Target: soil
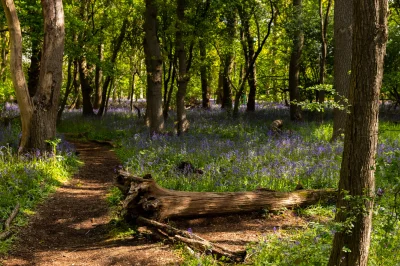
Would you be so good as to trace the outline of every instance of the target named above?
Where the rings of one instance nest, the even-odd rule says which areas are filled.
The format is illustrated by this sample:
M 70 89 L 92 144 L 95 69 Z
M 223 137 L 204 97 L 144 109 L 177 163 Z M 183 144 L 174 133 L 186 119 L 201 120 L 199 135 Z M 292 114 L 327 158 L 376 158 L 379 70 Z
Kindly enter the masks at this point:
M 120 164 L 113 151 L 107 146 L 91 142 L 74 142 L 81 161 L 85 163 L 71 180 L 60 188 L 38 207 L 36 214 L 31 217 L 29 225 L 18 232 L 15 244 L 8 256 L 0 260 L 0 265 L 8 266 L 15 265 L 105 265 L 181 265 L 183 260 L 172 246 L 158 242 L 147 235 L 145 228 L 139 228 L 140 233 L 124 239 L 111 238 L 110 231 L 114 226 L 110 223 L 112 214 L 106 201 L 106 196 L 109 190 L 113 185 L 114 169 Z M 286 212 L 282 215 L 276 215 L 267 219 L 258 214 L 234 215 L 222 217 L 211 217 L 186 220 L 170 221 L 171 224 L 183 230 L 191 229 L 195 233 L 204 238 L 233 250 L 243 250 L 249 243 L 259 241 L 263 234 L 274 232 L 273 228 L 300 227 L 305 226 L 305 221 L 290 212 Z

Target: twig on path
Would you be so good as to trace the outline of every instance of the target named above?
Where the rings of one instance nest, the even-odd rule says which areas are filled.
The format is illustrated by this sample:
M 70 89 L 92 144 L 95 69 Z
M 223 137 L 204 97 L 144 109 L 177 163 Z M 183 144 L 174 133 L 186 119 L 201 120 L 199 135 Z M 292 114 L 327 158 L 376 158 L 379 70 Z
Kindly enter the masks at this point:
M 246 255 L 246 251 L 236 251 L 238 252 L 228 250 L 223 247 L 208 241 L 190 232 L 184 231 L 163 223 L 162 223 L 139 216 L 137 220 L 138 223 L 149 226 L 156 229 L 156 234 L 158 237 L 162 236 L 167 239 L 171 241 L 179 241 L 185 244 L 190 248 L 198 251 L 203 252 L 210 254 L 216 255 L 217 258 L 224 258 L 229 261 L 236 262 L 243 262 Z
M 20 205 L 21 204 L 17 203 L 12 212 L 5 222 L 4 226 L 4 230 L 0 235 L 0 240 L 2 240 L 8 238 L 12 233 L 10 229 L 10 225 L 13 220 L 14 220 L 18 213 L 20 206 Z

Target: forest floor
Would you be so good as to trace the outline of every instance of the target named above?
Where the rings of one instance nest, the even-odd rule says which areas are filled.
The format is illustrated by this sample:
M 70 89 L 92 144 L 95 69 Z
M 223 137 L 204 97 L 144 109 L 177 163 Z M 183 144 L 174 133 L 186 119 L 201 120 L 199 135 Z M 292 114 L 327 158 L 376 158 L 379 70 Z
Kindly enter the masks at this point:
M 80 154 L 80 159 L 84 164 L 71 180 L 60 188 L 38 207 L 37 211 L 31 218 L 28 226 L 18 232 L 16 241 L 8 256 L 0 260 L 0 265 L 8 266 L 13 265 L 148 265 L 183 265 L 183 258 L 173 246 L 154 241 L 147 233 L 145 228 L 139 228 L 140 233 L 124 239 L 114 239 L 110 233 L 112 214 L 105 197 L 113 185 L 114 170 L 120 163 L 110 147 L 90 142 L 74 142 L 76 149 Z M 272 233 L 278 228 L 293 228 L 306 226 L 307 221 L 287 210 L 284 214 L 264 218 L 259 214 L 234 215 L 222 217 L 211 217 L 186 220 L 170 221 L 171 224 L 183 230 L 190 229 L 195 233 L 206 239 L 219 244 L 233 250 L 244 250 L 248 244 L 259 241 L 263 234 Z

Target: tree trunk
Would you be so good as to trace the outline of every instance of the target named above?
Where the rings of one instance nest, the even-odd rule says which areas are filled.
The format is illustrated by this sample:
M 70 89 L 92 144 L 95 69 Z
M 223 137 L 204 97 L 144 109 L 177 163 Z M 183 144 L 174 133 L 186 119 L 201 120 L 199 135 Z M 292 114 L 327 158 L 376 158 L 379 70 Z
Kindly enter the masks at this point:
M 157 17 L 158 9 L 155 0 L 145 0 L 146 7 L 144 17 L 145 17 L 144 28 L 145 33 L 144 42 L 144 48 L 147 73 L 147 92 L 146 96 L 147 100 L 146 119 L 148 119 L 150 135 L 161 132 L 164 128 L 164 123 L 162 105 L 162 57 L 159 42 L 157 36 Z
M 171 81 L 169 91 L 168 89 L 168 94 L 166 98 L 166 103 L 165 101 L 163 113 L 164 118 L 165 122 L 168 118 L 168 113 L 170 106 L 170 104 L 172 99 L 172 95 L 174 88 L 176 73 L 176 69 L 177 68 L 173 67 Z M 174 66 L 176 63 L 177 58 L 175 55 L 174 58 Z
M 128 19 L 124 19 L 120 32 L 118 36 L 114 41 L 115 45 L 111 56 L 110 61 L 113 67 L 114 67 L 117 57 L 118 54 L 121 48 L 126 34 L 126 30 L 128 25 Z M 108 75 L 105 81 L 103 86 L 101 99 L 101 103 L 97 116 L 101 117 L 103 114 L 105 109 L 106 103 L 106 101 L 108 101 L 107 93 L 107 89 L 112 78 L 112 75 Z
M 31 61 L 30 66 L 28 70 L 28 86 L 30 97 L 33 97 L 36 93 L 39 81 L 40 68 L 41 52 L 41 46 L 40 48 L 41 41 L 36 36 L 32 36 L 31 39 Z M 34 26 L 32 26 L 30 30 L 32 31 L 31 35 L 35 35 L 40 33 L 40 30 L 35 30 Z
M 232 71 L 234 60 L 234 55 L 232 47 L 236 34 L 236 15 L 234 10 L 229 10 L 229 13 L 227 15 L 227 23 L 226 30 L 227 38 L 228 44 L 227 42 L 228 47 L 224 55 L 224 66 L 223 70 L 222 89 L 223 91 L 222 96 L 222 105 L 221 107 L 228 110 L 232 110 L 232 86 L 231 82 L 230 77 Z
M 134 219 L 140 216 L 148 217 L 153 219 L 162 220 L 180 217 L 192 217 L 229 214 L 261 211 L 265 209 L 272 210 L 278 210 L 284 208 L 291 208 L 302 207 L 322 202 L 335 202 L 337 193 L 334 189 L 319 190 L 300 190 L 292 192 L 278 192 L 266 189 L 261 189 L 250 192 L 190 192 L 170 190 L 160 187 L 149 175 L 142 178 L 131 176 L 129 173 L 121 172 L 117 179 L 117 185 L 122 192 L 126 197 L 123 203 L 127 219 Z
M 6 80 L 5 69 L 6 71 L 8 61 L 9 47 L 9 43 L 10 41 L 7 33 L 3 32 L 0 33 L 1 43 L 1 54 L 0 73 L 0 80 L 3 82 L 7 81 Z
M 206 50 L 206 45 L 202 37 L 201 39 L 200 37 L 199 42 L 200 58 L 201 62 L 200 71 L 201 82 L 202 94 L 202 108 L 207 109 L 211 108 L 210 107 L 210 89 L 208 83 L 207 65 L 206 58 L 207 55 Z
M 73 86 L 72 82 L 73 78 L 73 75 L 75 75 L 76 69 L 74 68 L 73 72 L 72 69 L 72 59 L 69 59 L 68 62 L 67 78 L 67 82 L 64 96 L 61 102 L 60 107 L 57 114 L 57 125 L 60 121 L 61 123 L 61 118 L 66 105 L 68 100 L 68 98 L 72 90 Z M 74 61 L 74 66 L 76 66 L 76 65 Z
M 5 12 L 10 33 L 11 43 L 11 54 L 10 67 L 16 92 L 21 114 L 22 134 L 20 144 L 19 151 L 26 149 L 39 149 L 44 150 L 48 147 L 46 140 L 55 138 L 56 128 L 56 122 L 59 96 L 62 83 L 62 68 L 64 45 L 64 16 L 62 0 L 55 0 L 41 1 L 43 11 L 44 23 L 44 41 L 40 66 L 39 83 L 34 98 L 30 97 L 22 66 L 22 39 L 19 21 L 14 4 L 13 0 L 1 0 Z
M 336 0 L 334 6 L 334 44 L 335 48 L 334 61 L 334 88 L 338 95 L 347 99 L 348 98 L 350 83 L 350 76 L 352 53 L 352 27 L 353 5 L 353 0 Z M 332 141 L 335 140 L 344 133 L 346 117 L 347 117 L 347 109 L 341 110 L 334 108 L 333 130 Z M 339 96 L 335 96 L 335 101 L 341 104 L 345 104 Z
M 20 109 L 21 117 L 22 133 L 19 148 L 19 152 L 30 146 L 30 133 L 31 123 L 34 107 L 33 102 L 29 94 L 29 93 L 23 70 L 22 57 L 22 35 L 19 21 L 13 0 L 1 0 L 6 17 L 10 35 L 10 68 L 12 79 L 16 94 L 16 96 Z
M 243 38 L 242 43 L 245 59 L 245 75 L 244 73 L 243 78 L 245 77 L 247 72 L 249 72 L 247 82 L 249 86 L 249 92 L 247 106 L 247 111 L 255 111 L 255 101 L 257 86 L 256 74 L 255 69 L 255 64 L 250 64 L 255 55 L 254 38 L 251 34 L 250 29 L 250 14 L 248 10 L 249 8 L 246 3 L 244 6 L 239 8 L 239 13 L 242 25 L 243 33 Z
M 319 0 L 319 7 L 320 23 L 321 49 L 320 68 L 319 79 L 319 83 L 321 84 L 325 84 L 326 70 L 327 48 L 327 28 L 328 26 L 330 9 L 332 0 L 328 0 L 328 2 L 325 14 L 323 12 L 323 5 L 322 0 Z M 318 92 L 318 102 L 322 104 L 325 100 L 325 91 L 322 90 Z
M 185 22 L 185 14 L 184 16 L 185 8 L 185 0 L 177 0 L 177 16 L 178 20 L 176 26 L 177 27 L 176 34 L 176 48 L 175 48 L 179 64 L 178 65 L 178 77 L 177 82 L 178 88 L 176 96 L 177 119 L 176 123 L 177 134 L 180 135 L 184 133 L 188 130 L 189 123 L 186 117 L 185 103 L 185 99 L 187 87 L 189 80 L 189 76 L 187 72 L 187 61 L 185 48 L 185 44 L 183 38 L 184 33 L 183 29 Z
M 93 91 L 92 85 L 90 83 L 88 76 L 88 72 L 86 58 L 83 57 L 79 59 L 79 74 L 81 87 L 82 95 L 83 112 L 83 116 L 93 116 L 94 114 L 93 108 L 91 100 L 91 95 Z
M 96 64 L 95 77 L 95 88 L 94 103 L 93 105 L 94 109 L 98 109 L 100 107 L 102 98 L 101 82 L 102 78 L 102 72 L 100 64 L 103 60 L 104 54 L 103 49 L 104 51 L 104 46 L 103 44 L 99 44 L 98 47 L 98 58 L 100 63 Z
M 387 37 L 387 26 L 388 4 L 387 0 L 370 1 L 366 0 L 354 0 L 353 5 L 353 36 L 351 78 L 350 94 L 349 95 L 350 113 L 347 119 L 346 125 L 344 147 L 339 186 L 339 195 L 337 206 L 336 222 L 346 225 L 351 220 L 350 225 L 335 233 L 329 265 L 367 265 L 370 240 L 372 211 L 375 193 L 375 181 L 374 174 L 378 132 L 379 92 L 382 84 L 383 66 Z M 347 252 L 344 248 L 345 247 L 352 252 Z
M 293 102 L 294 101 L 300 102 L 299 81 L 300 63 L 303 46 L 304 40 L 304 36 L 301 28 L 301 24 L 302 0 L 293 0 L 293 4 L 295 15 L 295 20 L 297 21 L 298 29 L 296 29 L 293 38 L 293 46 L 290 63 L 289 70 L 289 86 L 290 108 L 290 116 L 291 120 L 302 120 L 301 107 Z

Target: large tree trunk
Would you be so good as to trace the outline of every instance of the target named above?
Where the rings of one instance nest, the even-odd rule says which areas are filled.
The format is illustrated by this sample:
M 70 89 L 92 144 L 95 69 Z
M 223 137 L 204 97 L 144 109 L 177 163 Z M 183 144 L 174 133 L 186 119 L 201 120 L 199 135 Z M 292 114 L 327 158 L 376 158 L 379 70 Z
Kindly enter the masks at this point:
M 378 135 L 379 94 L 382 83 L 383 67 L 387 37 L 388 0 L 382 0 L 373 1 L 367 0 L 354 0 L 353 8 L 354 12 L 352 58 L 350 95 L 349 93 L 350 114 L 347 119 L 346 125 L 344 147 L 339 186 L 339 196 L 337 206 L 336 222 L 341 223 L 345 226 L 342 230 L 335 233 L 329 265 L 367 265 L 370 240 L 372 211 L 375 193 L 375 180 L 374 175 L 376 151 Z M 346 227 L 346 221 L 351 221 L 351 225 Z M 347 252 L 344 247 L 348 248 L 352 252 Z
M 159 220 L 164 220 L 169 218 L 186 217 L 193 217 L 215 215 L 222 215 L 236 213 L 241 213 L 259 211 L 266 209 L 271 210 L 278 210 L 284 208 L 291 208 L 307 206 L 321 202 L 335 202 L 338 192 L 332 189 L 322 190 L 300 190 L 292 192 L 278 192 L 265 189 L 261 189 L 250 192 L 189 192 L 170 190 L 158 186 L 151 176 L 146 176 L 143 178 L 135 177 L 125 172 L 121 172 L 117 179 L 117 185 L 126 197 L 123 203 L 127 220 L 135 219 L 139 216 L 147 217 Z
M 11 0 L 1 0 L 5 12 L 10 33 L 11 43 L 11 58 L 10 62 L 13 81 L 21 114 L 22 132 L 19 151 L 26 149 L 39 149 L 43 150 L 48 148 L 46 141 L 55 137 L 56 129 L 56 122 L 59 96 L 62 83 L 62 68 L 64 45 L 64 16 L 62 0 L 55 0 L 41 1 L 43 11 L 44 23 L 44 41 L 40 66 L 39 83 L 34 98 L 30 97 L 22 66 L 22 36 L 18 17 L 16 13 L 14 2 Z
M 187 87 L 189 80 L 189 76 L 187 72 L 187 61 L 185 47 L 185 43 L 183 39 L 184 30 L 183 29 L 185 25 L 185 14 L 184 16 L 185 8 L 185 0 L 177 0 L 177 16 L 178 20 L 176 26 L 177 27 L 176 34 L 176 52 L 179 64 L 178 67 L 178 77 L 177 82 L 178 88 L 176 96 L 177 119 L 176 123 L 177 134 L 180 135 L 188 130 L 189 122 L 186 117 L 185 103 L 185 99 Z
M 345 104 L 340 97 L 348 98 L 350 83 L 350 75 L 352 55 L 352 28 L 353 6 L 353 0 L 336 0 L 334 6 L 334 52 L 334 88 L 339 96 L 335 96 L 335 101 L 341 104 Z M 347 110 L 342 110 L 335 108 L 334 112 L 333 131 L 332 140 L 336 139 L 344 133 L 346 117 L 347 117 Z
M 62 70 L 64 47 L 64 39 L 65 35 L 64 28 L 64 14 L 62 0 L 41 0 L 44 19 L 44 38 L 41 59 L 39 81 L 37 92 L 33 98 L 33 102 L 35 106 L 35 110 L 33 114 L 31 129 L 31 148 L 45 149 L 47 145 L 46 140 L 54 139 L 56 135 L 56 123 L 59 99 L 62 82 Z
M 158 11 L 157 4 L 154 0 L 145 0 L 146 7 L 144 16 L 145 18 L 144 29 L 145 33 L 144 44 L 144 48 L 147 73 L 147 91 L 146 96 L 147 100 L 146 117 L 148 121 L 150 131 L 150 135 L 161 132 L 164 128 L 164 123 L 162 105 L 162 59 L 159 42 L 157 36 L 157 15 Z
M 294 101 L 300 102 L 299 81 L 300 63 L 303 46 L 304 40 L 304 36 L 302 31 L 300 22 L 301 20 L 302 0 L 293 0 L 293 6 L 295 10 L 295 19 L 298 23 L 298 29 L 296 29 L 293 38 L 293 46 L 290 63 L 289 70 L 289 86 L 290 108 L 290 116 L 291 120 L 302 120 L 301 107 L 293 102 Z

